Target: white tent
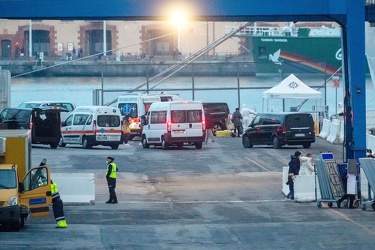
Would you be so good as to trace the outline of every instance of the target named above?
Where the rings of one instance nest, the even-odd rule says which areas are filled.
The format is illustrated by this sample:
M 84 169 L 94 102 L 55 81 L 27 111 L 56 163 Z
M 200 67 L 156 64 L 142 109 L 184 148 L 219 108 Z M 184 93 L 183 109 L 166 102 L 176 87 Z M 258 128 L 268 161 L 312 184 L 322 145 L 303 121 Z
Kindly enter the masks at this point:
M 304 83 L 293 74 L 291 74 L 286 78 L 278 84 L 272 88 L 263 92 L 263 105 L 266 98 L 267 102 L 267 106 L 266 111 L 268 111 L 268 100 L 271 99 L 321 99 L 322 97 L 321 92 L 315 90 L 311 88 Z M 264 104 L 262 108 L 264 112 Z

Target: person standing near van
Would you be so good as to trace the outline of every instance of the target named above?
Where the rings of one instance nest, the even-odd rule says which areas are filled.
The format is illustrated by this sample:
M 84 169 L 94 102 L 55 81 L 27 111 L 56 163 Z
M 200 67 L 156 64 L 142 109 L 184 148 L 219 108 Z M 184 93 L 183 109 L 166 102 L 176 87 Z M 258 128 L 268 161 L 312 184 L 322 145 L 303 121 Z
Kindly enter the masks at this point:
M 239 113 L 239 108 L 236 108 L 235 112 L 232 115 L 232 121 L 234 125 L 234 134 L 238 133 L 237 134 L 237 137 L 241 137 L 240 136 L 242 129 L 242 118 L 243 118 L 240 112 Z
M 287 198 L 289 198 L 292 200 L 294 200 L 294 181 L 297 175 L 299 175 L 300 165 L 301 165 L 300 162 L 301 152 L 299 151 L 295 151 L 294 155 L 291 155 L 291 159 L 288 165 L 289 165 L 288 176 L 288 180 L 287 185 L 289 185 L 289 192 L 287 196 Z
M 131 130 L 130 129 L 130 123 L 131 123 L 129 115 L 125 115 L 124 119 L 123 117 L 122 130 L 123 140 L 125 145 L 128 146 L 129 146 L 128 142 L 130 137 Z
M 118 169 L 116 165 L 113 161 L 114 161 L 114 158 L 110 156 L 108 156 L 107 159 L 107 169 L 106 178 L 109 190 L 110 198 L 109 196 L 109 200 L 105 203 L 114 203 L 112 204 L 118 203 L 118 202 L 115 190 L 116 186 L 116 182 L 117 174 Z
M 213 118 L 210 113 L 209 113 L 207 108 L 204 109 L 205 118 L 206 134 L 205 139 L 205 143 L 208 143 L 209 136 L 211 138 L 211 142 L 215 142 L 213 132 Z

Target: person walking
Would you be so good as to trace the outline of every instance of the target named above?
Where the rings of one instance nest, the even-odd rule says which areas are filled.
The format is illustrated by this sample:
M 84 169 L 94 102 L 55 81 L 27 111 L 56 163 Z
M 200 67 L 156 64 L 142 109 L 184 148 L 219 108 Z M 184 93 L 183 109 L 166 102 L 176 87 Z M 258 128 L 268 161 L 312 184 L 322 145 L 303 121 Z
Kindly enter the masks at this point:
M 213 119 L 210 113 L 209 113 L 207 108 L 204 109 L 205 118 L 206 130 L 205 143 L 208 143 L 209 136 L 211 138 L 211 142 L 215 142 L 213 132 Z
M 115 190 L 116 186 L 116 174 L 118 170 L 117 166 L 116 165 L 113 161 L 114 161 L 114 158 L 110 156 L 108 156 L 107 159 L 107 169 L 106 178 L 109 190 L 109 200 L 105 203 L 114 203 L 112 204 L 118 203 L 118 202 Z
M 125 115 L 124 119 L 123 117 L 122 130 L 123 140 L 125 145 L 128 146 L 129 146 L 129 141 L 131 129 L 130 131 L 130 123 L 131 123 L 129 115 Z
M 313 156 L 311 153 L 307 153 L 306 156 L 301 156 L 300 159 L 301 165 L 299 175 L 313 175 L 314 171 Z
M 348 208 L 350 209 L 354 209 L 356 207 L 352 204 L 354 204 L 355 196 L 355 194 L 349 194 L 348 191 L 348 185 L 347 187 L 348 181 L 348 177 L 347 169 L 342 173 L 341 178 L 343 185 L 345 193 L 341 198 L 337 200 L 337 207 L 340 208 L 341 206 L 341 202 L 349 198 L 349 204 Z M 354 188 L 355 190 L 355 187 Z
M 54 216 L 55 219 L 57 224 L 56 228 L 66 228 L 67 226 L 67 224 L 65 218 L 63 207 L 63 202 L 60 197 L 60 195 L 58 191 L 57 184 L 52 181 L 51 182 L 51 187 L 52 201 L 52 205 Z
M 288 176 L 288 180 L 287 185 L 289 185 L 289 192 L 287 196 L 287 198 L 289 198 L 292 200 L 294 200 L 294 181 L 297 175 L 299 175 L 300 165 L 301 165 L 300 162 L 301 152 L 299 151 L 295 151 L 294 155 L 291 155 L 291 159 L 288 165 L 289 165 Z
M 234 134 L 238 133 L 237 134 L 237 137 L 241 137 L 240 136 L 242 129 L 242 118 L 243 118 L 240 112 L 239 113 L 239 108 L 236 108 L 235 112 L 232 115 L 232 121 L 234 125 Z

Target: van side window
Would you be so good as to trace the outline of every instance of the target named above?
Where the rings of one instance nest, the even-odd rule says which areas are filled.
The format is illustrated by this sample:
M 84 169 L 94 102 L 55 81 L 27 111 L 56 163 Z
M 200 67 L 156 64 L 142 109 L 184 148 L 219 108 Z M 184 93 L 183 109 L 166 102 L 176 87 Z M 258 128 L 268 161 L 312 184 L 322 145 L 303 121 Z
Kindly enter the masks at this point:
M 73 125 L 85 125 L 86 121 L 89 116 L 88 114 L 76 114 L 74 118 Z
M 186 122 L 186 118 L 185 111 L 183 110 L 175 110 L 171 111 L 172 124 L 173 123 L 184 123 Z
M 72 124 L 73 119 L 73 115 L 70 116 L 66 119 L 65 124 L 67 126 L 71 126 Z
M 166 118 L 167 112 L 165 111 L 156 111 L 151 113 L 151 124 L 165 124 L 166 122 Z
M 190 123 L 197 123 L 202 122 L 202 111 L 200 110 L 188 110 L 187 113 L 187 122 Z

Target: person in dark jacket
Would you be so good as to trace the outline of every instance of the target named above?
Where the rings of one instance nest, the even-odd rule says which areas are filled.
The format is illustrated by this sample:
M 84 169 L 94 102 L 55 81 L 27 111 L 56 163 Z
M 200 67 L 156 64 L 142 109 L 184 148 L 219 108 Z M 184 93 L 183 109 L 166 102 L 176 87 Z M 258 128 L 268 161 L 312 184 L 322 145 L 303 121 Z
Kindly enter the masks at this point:
M 235 112 L 232 115 L 232 121 L 234 125 L 234 133 L 235 135 L 237 130 L 237 137 L 241 137 L 240 136 L 242 129 L 242 120 L 243 118 L 240 112 L 239 113 L 239 108 L 236 108 Z
M 214 124 L 213 123 L 213 119 L 211 115 L 206 108 L 205 110 L 204 108 L 205 120 L 206 132 L 205 143 L 208 143 L 209 136 L 211 138 L 211 142 L 215 142 L 213 132 L 213 128 Z
M 291 159 L 289 163 L 288 180 L 287 184 L 289 185 L 289 192 L 287 196 L 287 198 L 289 198 L 292 200 L 294 200 L 294 180 L 299 173 L 301 163 L 300 165 L 300 161 L 301 153 L 300 151 L 297 151 L 293 154 L 295 155 L 291 155 Z

